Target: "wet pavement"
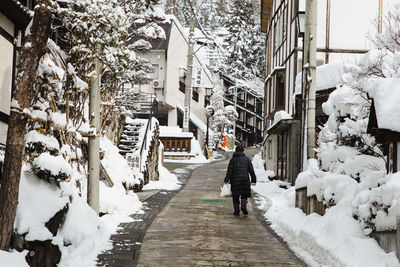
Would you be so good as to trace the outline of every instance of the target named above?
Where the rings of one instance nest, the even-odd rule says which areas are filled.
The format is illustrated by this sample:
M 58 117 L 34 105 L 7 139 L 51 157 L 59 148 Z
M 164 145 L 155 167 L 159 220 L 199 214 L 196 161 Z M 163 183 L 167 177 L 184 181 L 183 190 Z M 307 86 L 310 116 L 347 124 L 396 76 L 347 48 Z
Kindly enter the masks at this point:
M 183 189 L 174 196 L 156 218 L 147 231 L 142 243 L 137 266 L 303 266 L 303 264 L 269 228 L 267 224 L 261 224 L 254 213 L 252 203 L 249 203 L 250 216 L 246 217 L 242 216 L 238 217 L 232 215 L 233 210 L 231 198 L 219 198 L 220 186 L 222 186 L 229 160 L 225 160 L 204 166 L 193 171 L 192 175 Z M 250 150 L 247 154 L 255 154 L 258 150 Z
M 260 210 L 253 208 L 254 202 L 250 200 L 248 208 L 250 215 L 237 217 L 232 215 L 233 210 L 231 198 L 219 198 L 220 187 L 223 183 L 228 163 L 228 159 L 205 165 L 199 165 L 175 163 L 169 163 L 165 164 L 168 169 L 176 174 L 183 186 L 180 191 L 151 190 L 138 193 L 139 197 L 145 206 L 145 214 L 133 214 L 134 222 L 120 224 L 121 228 L 116 235 L 112 235 L 113 249 L 98 256 L 98 266 L 212 266 L 305 266 L 288 248 L 284 242 L 270 229 Z M 256 148 L 244 152 L 250 157 L 259 152 Z
M 112 249 L 104 252 L 98 256 L 97 262 L 97 266 L 106 266 L 119 267 L 136 266 L 142 241 L 147 230 L 160 212 L 172 198 L 176 195 L 178 191 L 156 190 L 145 190 L 147 191 L 138 192 L 137 194 L 144 206 L 144 214 L 134 214 L 130 216 L 134 219 L 132 222 L 120 224 L 116 234 L 112 235 L 110 240 L 113 245 Z M 165 163 L 164 166 L 177 175 L 178 179 L 182 185 L 182 189 L 190 178 L 193 170 L 203 165 L 201 164 Z

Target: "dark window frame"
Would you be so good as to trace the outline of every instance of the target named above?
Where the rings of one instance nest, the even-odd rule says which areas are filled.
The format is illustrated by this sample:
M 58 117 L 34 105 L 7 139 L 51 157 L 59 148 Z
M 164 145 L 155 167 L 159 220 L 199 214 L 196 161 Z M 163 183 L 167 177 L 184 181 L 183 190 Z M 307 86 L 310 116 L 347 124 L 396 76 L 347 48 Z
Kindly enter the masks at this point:
M 277 72 L 275 76 L 275 109 L 284 109 L 285 105 L 286 91 L 286 77 L 285 72 L 281 71 L 282 72 Z

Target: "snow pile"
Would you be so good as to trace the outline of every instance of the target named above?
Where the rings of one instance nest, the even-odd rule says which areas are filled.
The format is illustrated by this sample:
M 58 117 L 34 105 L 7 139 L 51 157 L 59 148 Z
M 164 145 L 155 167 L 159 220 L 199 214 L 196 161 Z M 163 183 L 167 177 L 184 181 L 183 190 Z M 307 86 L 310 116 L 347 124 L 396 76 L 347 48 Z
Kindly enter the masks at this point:
M 368 235 L 372 230 L 381 231 L 396 230 L 397 219 L 400 215 L 400 182 L 399 184 L 400 173 L 396 173 L 394 174 L 390 174 L 376 181 L 377 185 L 368 189 L 359 192 L 353 200 L 353 206 L 360 222 L 362 227 L 365 228 L 365 231 Z
M 29 266 L 27 262 L 25 261 L 25 257 L 27 253 L 27 251 L 23 252 L 16 252 L 18 251 L 9 252 L 0 250 L 0 256 L 1 262 L 4 266 L 21 267 L 27 267 Z
M 39 240 L 43 241 L 53 237 L 49 230 L 45 227 L 45 223 L 49 221 L 54 215 L 57 212 L 69 203 L 68 195 L 55 185 L 49 183 L 37 178 L 34 174 L 28 172 L 28 167 L 26 164 L 22 171 L 22 172 L 19 190 L 19 197 L 16 216 L 14 224 L 18 234 L 26 234 L 25 239 L 28 241 Z
M 167 190 L 179 190 L 181 186 L 181 185 L 175 174 L 169 172 L 167 168 L 165 168 L 162 164 L 162 156 L 163 146 L 164 145 L 160 144 L 159 151 L 158 172 L 159 170 L 159 179 L 158 181 L 154 181 L 150 180 L 149 183 L 144 186 L 143 189 L 144 190 L 162 189 Z
M 123 158 L 118 154 L 118 150 L 109 140 L 102 138 L 101 143 L 105 153 L 102 163 L 114 184 L 111 188 L 100 180 L 100 212 L 105 213 L 99 218 L 86 202 L 87 183 L 86 174 L 79 172 L 76 166 L 67 165 L 70 170 L 67 180 L 54 182 L 41 179 L 32 172 L 30 164 L 25 164 L 22 172 L 19 191 L 19 198 L 14 226 L 18 234 L 24 235 L 26 241 L 40 241 L 51 240 L 54 245 L 58 246 L 62 254 L 59 266 L 94 266 L 98 254 L 103 250 L 110 248 L 109 238 L 116 230 L 119 223 L 123 221 L 131 221 L 130 214 L 141 211 L 142 206 L 136 194 L 125 189 L 123 183 L 135 182 L 134 175 Z M 45 224 L 60 210 L 65 211 L 65 218 L 56 233 L 51 233 Z M 44 152 L 32 162 L 41 159 L 40 164 L 44 168 L 52 170 L 58 170 L 53 158 L 47 161 L 42 155 L 49 156 L 49 152 Z M 33 142 L 40 143 L 48 138 L 39 134 L 30 133 L 27 139 Z M 55 143 L 49 142 L 48 147 L 55 147 Z
M 269 178 L 275 176 L 275 174 L 273 171 L 267 170 L 264 169 L 265 163 L 265 162 L 262 158 L 260 152 L 259 154 L 255 155 L 253 159 L 253 167 L 257 178 L 257 182 L 269 182 Z
M 104 157 L 101 161 L 101 163 L 114 184 L 111 188 L 104 183 L 100 183 L 100 211 L 104 213 L 120 216 L 126 216 L 138 211 L 141 207 L 141 204 L 136 194 L 135 194 L 130 190 L 126 190 L 137 184 L 140 184 L 139 175 L 139 171 L 136 169 L 135 171 L 130 168 L 127 162 L 122 155 L 120 155 L 117 147 L 113 145 L 111 141 L 104 137 L 101 137 L 101 149 L 104 150 Z
M 395 253 L 385 253 L 372 238 L 366 237 L 357 220 L 353 218 L 353 212 L 351 204 L 351 196 L 355 187 L 355 181 L 349 177 L 343 176 L 336 178 L 327 173 L 325 186 L 318 186 L 336 194 L 343 193 L 337 196 L 336 205 L 329 208 L 324 216 L 313 214 L 307 216 L 299 209 L 294 207 L 295 203 L 295 187 L 290 187 L 286 189 L 282 188 L 280 181 L 258 183 L 252 188 L 260 197 L 256 201 L 260 208 L 266 210 L 265 217 L 271 222 L 271 226 L 308 265 L 315 266 L 400 266 Z M 260 166 L 258 156 L 253 161 L 253 166 Z M 257 167 L 255 171 L 259 173 L 266 171 Z M 310 163 L 308 171 L 312 171 L 314 163 Z M 267 177 L 257 177 L 257 179 L 267 181 Z M 312 181 L 323 180 L 320 178 L 316 178 Z
M 319 169 L 317 160 L 313 159 L 309 159 L 306 166 L 305 170 L 297 176 L 295 187 L 296 185 L 296 189 L 307 187 L 310 182 L 314 179 L 320 178 L 322 175 L 321 171 Z

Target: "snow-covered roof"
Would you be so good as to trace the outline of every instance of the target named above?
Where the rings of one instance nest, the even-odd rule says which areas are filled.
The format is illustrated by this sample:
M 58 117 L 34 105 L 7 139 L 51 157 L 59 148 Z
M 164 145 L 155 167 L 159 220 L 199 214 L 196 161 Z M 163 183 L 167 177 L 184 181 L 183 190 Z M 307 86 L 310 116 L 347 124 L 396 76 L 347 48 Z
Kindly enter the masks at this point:
M 182 129 L 177 126 L 173 127 L 164 126 L 160 126 L 160 132 L 159 136 L 162 137 L 176 137 L 189 138 L 193 138 L 193 133 L 191 132 L 182 132 Z
M 220 73 L 221 77 L 236 85 L 236 86 L 257 97 L 263 98 L 264 96 L 264 89 L 263 84 L 261 78 L 259 82 L 255 81 L 247 81 L 233 77 L 225 73 Z
M 316 69 L 316 91 L 328 89 L 335 88 L 339 85 L 343 85 L 342 76 L 344 72 L 344 66 L 343 62 L 334 62 L 336 63 L 331 63 L 318 66 Z M 301 94 L 302 78 L 302 71 L 296 77 L 295 94 Z
M 371 81 L 367 85 L 367 91 L 370 97 L 374 99 L 374 104 L 378 126 L 379 128 L 391 130 L 395 131 L 400 132 L 400 104 L 400 78 L 381 78 Z
M 284 120 L 288 120 L 292 119 L 291 115 L 289 115 L 286 111 L 282 110 L 281 110 L 277 112 L 276 112 L 274 116 L 273 124 L 267 129 L 267 131 L 271 129 L 280 122 Z
M 2 14 L 4 14 L 9 19 L 13 22 L 24 28 L 28 25 L 30 21 L 33 16 L 33 12 L 30 10 L 19 1 L 17 0 L 2 0 L 1 2 Z

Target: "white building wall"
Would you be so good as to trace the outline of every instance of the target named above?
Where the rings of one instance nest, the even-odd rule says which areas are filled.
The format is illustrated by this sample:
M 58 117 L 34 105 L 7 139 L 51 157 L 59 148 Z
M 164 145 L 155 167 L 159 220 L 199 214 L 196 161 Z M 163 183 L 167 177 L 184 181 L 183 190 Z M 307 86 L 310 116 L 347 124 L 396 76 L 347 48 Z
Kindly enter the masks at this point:
M 138 53 L 137 52 L 138 56 L 148 59 L 153 66 L 154 70 L 154 73 L 149 74 L 149 77 L 153 78 L 154 80 L 158 80 L 162 82 L 164 82 L 164 86 L 165 86 L 166 78 L 166 70 L 167 66 L 166 59 L 165 50 L 152 50 L 154 51 L 143 53 Z M 164 101 L 164 97 L 162 89 L 154 88 L 152 82 L 150 84 L 140 85 L 140 88 L 142 92 L 156 94 L 159 101 Z
M 8 41 L 7 39 L 0 35 L 0 99 L 0 111 L 8 115 L 10 114 L 10 105 L 12 86 L 12 82 L 13 56 L 13 44 Z M 0 12 L 0 26 L 4 29 L 12 36 L 14 36 L 14 24 L 9 20 L 2 14 Z M 0 143 L 5 144 L 6 140 L 7 130 L 8 128 L 6 123 L 0 121 Z
M 187 63 L 187 56 L 188 44 L 181 31 L 181 28 L 172 21 L 173 24 L 171 30 L 167 56 L 167 68 L 166 75 L 167 77 L 165 85 L 166 99 L 166 103 L 173 107 L 177 107 L 179 105 L 183 107 L 184 103 L 185 94 L 179 90 L 179 73 L 182 68 L 186 69 Z M 197 116 L 205 125 L 206 121 L 204 111 L 205 87 L 212 88 L 213 86 L 211 79 L 203 69 L 202 76 L 203 85 L 199 89 L 199 102 L 191 100 L 191 112 Z M 177 126 L 177 109 L 169 111 L 168 126 Z M 198 58 L 194 56 L 194 68 L 202 67 Z

